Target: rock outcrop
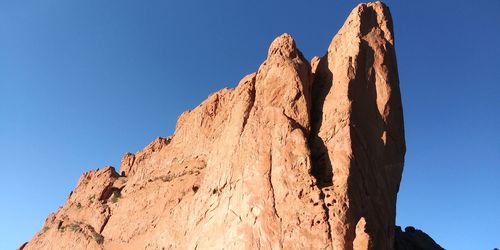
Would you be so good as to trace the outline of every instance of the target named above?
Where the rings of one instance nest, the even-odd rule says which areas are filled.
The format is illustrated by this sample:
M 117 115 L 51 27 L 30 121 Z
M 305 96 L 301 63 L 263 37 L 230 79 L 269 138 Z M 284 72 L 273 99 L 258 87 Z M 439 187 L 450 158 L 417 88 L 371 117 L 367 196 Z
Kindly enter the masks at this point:
M 402 109 L 391 19 L 388 8 L 380 2 L 358 5 L 352 12 L 322 58 L 315 57 L 310 64 L 298 49 L 292 37 L 285 33 L 272 42 L 266 59 L 255 73 L 245 76 L 234 89 L 223 89 L 215 93 L 193 110 L 184 113 L 179 117 L 174 135 L 157 139 L 136 154 L 125 153 L 118 174 L 111 166 L 83 174 L 64 206 L 48 217 L 42 229 L 22 248 L 27 249 L 393 249 L 399 232 L 395 230 L 395 204 L 404 163 L 405 145 Z
M 400 227 L 396 227 L 395 236 L 396 242 L 395 240 L 394 250 L 445 250 L 441 246 L 436 243 L 431 237 L 422 231 L 410 226 L 405 228 L 405 231 L 402 231 Z
M 394 231 L 396 198 L 403 168 L 405 145 L 402 108 L 397 71 L 392 24 L 388 8 L 379 3 L 361 4 L 352 11 L 346 22 L 334 38 L 328 49 L 327 54 L 320 59 L 316 66 L 313 93 L 314 98 L 312 115 L 313 123 L 313 137 L 311 141 L 313 165 L 313 171 L 327 199 L 327 203 L 332 204 L 329 210 L 329 221 L 332 232 L 333 245 L 337 249 L 351 249 L 354 243 L 360 246 L 377 249 L 389 249 L 394 239 Z

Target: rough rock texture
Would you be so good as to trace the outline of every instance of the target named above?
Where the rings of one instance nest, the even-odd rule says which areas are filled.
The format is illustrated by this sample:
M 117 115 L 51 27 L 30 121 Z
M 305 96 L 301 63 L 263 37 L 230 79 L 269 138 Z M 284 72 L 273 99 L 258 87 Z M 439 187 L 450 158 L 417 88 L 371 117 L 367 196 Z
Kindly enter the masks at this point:
M 43 227 L 31 241 L 21 247 L 25 249 L 393 249 L 395 240 L 395 203 L 402 171 L 405 151 L 402 110 L 390 14 L 386 6 L 378 2 L 359 5 L 354 9 L 322 58 L 315 57 L 310 64 L 301 53 L 290 35 L 284 33 L 272 42 L 266 59 L 255 73 L 245 76 L 234 89 L 223 89 L 215 93 L 193 110 L 184 113 L 179 117 L 174 135 L 157 139 L 136 154 L 126 153 L 122 159 L 119 174 L 111 167 L 89 172 L 83 175 L 64 206 L 48 217 Z
M 313 93 L 314 98 L 312 115 L 313 131 L 311 141 L 313 172 L 326 198 L 325 202 L 332 205 L 328 208 L 333 246 L 337 249 L 352 249 L 355 242 L 359 248 L 390 249 L 394 238 L 394 231 L 396 198 L 403 168 L 405 145 L 403 125 L 403 117 L 392 30 L 392 23 L 388 8 L 379 2 L 360 5 L 352 11 L 346 22 L 331 42 L 327 53 L 316 65 Z

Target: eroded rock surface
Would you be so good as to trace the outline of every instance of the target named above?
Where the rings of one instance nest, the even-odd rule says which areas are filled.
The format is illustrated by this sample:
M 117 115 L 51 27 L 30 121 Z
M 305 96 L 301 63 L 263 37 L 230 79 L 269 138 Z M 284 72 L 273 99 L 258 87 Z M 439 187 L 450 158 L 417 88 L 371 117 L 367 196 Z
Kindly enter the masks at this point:
M 63 207 L 48 217 L 42 229 L 22 248 L 27 249 L 393 249 L 395 240 L 394 226 L 396 197 L 402 173 L 405 150 L 402 110 L 390 14 L 386 6 L 379 2 L 358 5 L 352 12 L 322 58 L 315 57 L 310 64 L 298 49 L 292 37 L 285 33 L 271 43 L 267 57 L 256 73 L 245 76 L 235 88 L 219 90 L 193 110 L 184 113 L 179 117 L 174 135 L 156 140 L 139 152 L 124 154 L 118 173 L 110 167 L 85 173 Z
M 320 59 L 316 66 L 313 93 L 314 98 L 312 115 L 313 129 L 311 145 L 314 166 L 313 171 L 324 194 L 328 208 L 333 244 L 336 249 L 352 249 L 355 240 L 359 248 L 390 249 L 394 238 L 395 209 L 396 199 L 404 163 L 405 145 L 403 126 L 403 117 L 392 30 L 392 21 L 387 7 L 379 2 L 360 5 L 352 11 L 344 25 L 333 39 L 325 56 Z

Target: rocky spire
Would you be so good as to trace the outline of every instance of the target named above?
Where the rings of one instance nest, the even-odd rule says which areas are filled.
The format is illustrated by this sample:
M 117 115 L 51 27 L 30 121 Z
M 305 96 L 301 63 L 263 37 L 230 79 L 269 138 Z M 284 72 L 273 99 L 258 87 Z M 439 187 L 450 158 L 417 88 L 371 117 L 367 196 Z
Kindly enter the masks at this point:
M 391 18 L 388 8 L 380 2 L 360 4 L 353 10 L 344 24 L 332 41 L 325 56 L 318 61 L 314 79 L 311 147 L 314 173 L 325 196 L 325 201 L 329 205 L 329 222 L 332 229 L 333 246 L 337 249 L 367 248 L 374 249 L 390 249 L 394 240 L 394 231 L 396 198 L 402 173 L 405 151 L 402 105 L 400 95 Z

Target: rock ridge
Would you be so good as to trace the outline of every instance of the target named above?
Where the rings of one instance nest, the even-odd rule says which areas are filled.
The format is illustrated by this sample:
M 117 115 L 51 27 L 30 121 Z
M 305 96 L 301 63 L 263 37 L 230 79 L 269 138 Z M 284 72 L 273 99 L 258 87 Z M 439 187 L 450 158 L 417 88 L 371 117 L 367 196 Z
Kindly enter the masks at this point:
M 118 174 L 112 166 L 84 173 L 64 206 L 48 217 L 40 231 L 28 242 L 22 245 L 21 249 L 299 249 L 419 249 L 421 238 L 430 247 L 434 242 L 395 227 L 396 200 L 404 164 L 405 144 L 402 107 L 394 44 L 392 21 L 389 10 L 382 2 L 359 4 L 354 8 L 322 57 L 314 57 L 310 64 L 289 34 L 285 33 L 272 41 L 266 58 L 256 72 L 243 77 L 235 88 L 226 88 L 212 94 L 197 107 L 182 114 L 177 121 L 175 132 L 172 136 L 157 139 L 137 153 L 127 153 L 122 157 Z

